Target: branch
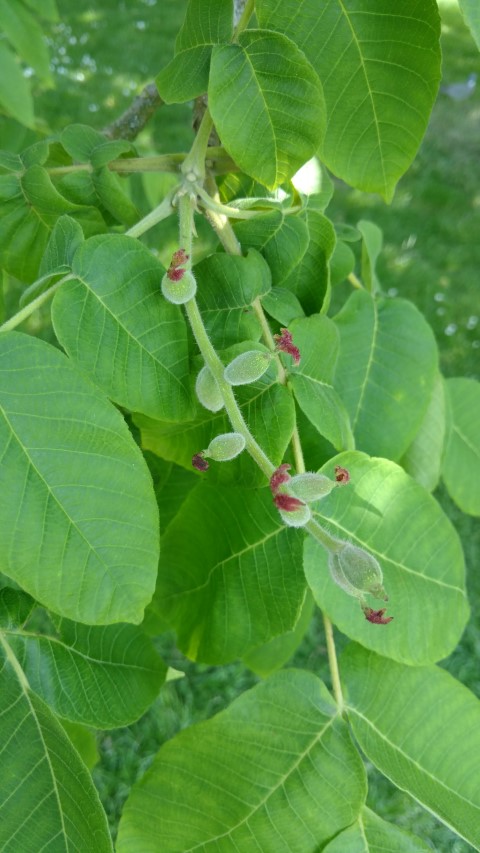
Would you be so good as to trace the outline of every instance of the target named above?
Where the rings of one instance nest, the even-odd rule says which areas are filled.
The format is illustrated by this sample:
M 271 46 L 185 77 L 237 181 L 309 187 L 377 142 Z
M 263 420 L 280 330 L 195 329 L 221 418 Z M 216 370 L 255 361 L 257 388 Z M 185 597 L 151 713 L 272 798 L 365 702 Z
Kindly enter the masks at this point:
M 158 107 L 162 106 L 164 102 L 161 98 L 154 83 L 151 83 L 146 86 L 122 115 L 104 128 L 102 132 L 108 139 L 119 139 L 134 140 L 143 129 Z

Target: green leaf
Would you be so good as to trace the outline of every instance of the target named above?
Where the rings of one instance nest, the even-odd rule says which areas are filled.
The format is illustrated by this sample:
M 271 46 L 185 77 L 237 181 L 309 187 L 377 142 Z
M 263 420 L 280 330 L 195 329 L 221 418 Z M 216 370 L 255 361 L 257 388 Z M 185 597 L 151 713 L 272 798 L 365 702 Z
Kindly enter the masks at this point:
M 386 822 L 369 809 L 365 807 L 356 822 L 341 833 L 325 847 L 323 853 L 388 853 L 427 853 L 431 853 L 431 847 L 415 836 Z
M 276 637 L 266 643 L 251 650 L 243 659 L 246 666 L 261 677 L 265 678 L 282 667 L 292 656 L 302 641 L 311 621 L 314 608 L 314 600 L 308 589 L 297 623 L 292 630 Z
M 117 175 L 112 172 L 106 166 L 94 171 L 91 176 L 92 182 L 99 199 L 101 203 L 105 208 L 117 221 L 130 226 L 137 222 L 141 218 L 138 210 L 122 187 L 122 179 Z
M 28 595 L 21 591 L 7 587 L 0 588 L 0 626 L 7 629 L 16 628 L 23 625 L 27 620 L 31 613 L 35 605 L 35 601 Z
M 197 301 L 209 336 L 217 349 L 223 349 L 245 340 L 258 341 L 261 336 L 261 328 L 260 323 L 251 305 L 254 300 L 270 290 L 271 277 L 269 267 L 261 255 L 253 249 L 245 257 L 214 253 L 195 266 L 194 271 L 198 286 Z
M 64 720 L 60 720 L 61 723 L 69 739 L 85 765 L 91 771 L 99 760 L 99 754 L 97 749 L 96 736 L 93 730 L 79 724 Z
M 337 450 L 351 449 L 355 446 L 347 412 L 341 400 L 333 387 L 333 377 L 338 350 L 338 334 L 335 326 L 331 320 L 324 316 L 316 315 L 295 321 L 290 325 L 294 343 L 300 349 L 301 361 L 299 366 L 292 368 L 290 380 L 297 403 L 319 433 L 327 438 Z
M 117 845 L 117 853 L 155 853 L 161 848 L 166 853 L 197 848 L 222 853 L 252 850 L 312 853 L 357 817 L 365 795 L 365 776 L 360 758 L 328 692 L 320 680 L 311 673 L 291 670 L 278 673 L 238 698 L 229 708 L 210 720 L 187 729 L 163 746 L 152 766 L 134 789 L 124 808 Z
M 442 468 L 442 477 L 452 498 L 463 511 L 475 516 L 480 515 L 480 441 L 478 425 L 480 421 L 480 384 L 474 380 L 462 378 L 446 379 L 445 386 L 447 402 L 447 430 Z
M 480 51 L 480 9 L 476 0 L 459 0 L 459 6 L 468 27 Z
M 34 115 L 33 100 L 28 80 L 24 77 L 20 66 L 15 56 L 4 42 L 0 42 L 0 110 L 28 127 L 34 127 Z
M 21 157 L 19 155 L 9 151 L 4 150 L 0 150 L 0 165 L 1 169 L 10 172 L 23 171 L 23 165 Z
M 329 261 L 331 257 L 336 243 L 335 231 L 331 221 L 320 212 L 313 209 L 307 209 L 301 216 L 308 229 L 309 242 L 303 257 L 288 276 L 283 281 L 283 286 L 291 291 L 299 300 L 307 315 L 327 310 L 330 300 Z
M 319 606 L 345 634 L 365 646 L 395 660 L 414 665 L 421 665 L 442 659 L 453 651 L 464 629 L 469 613 L 464 584 L 464 562 L 460 540 L 453 526 L 433 497 L 396 465 L 386 459 L 371 459 L 361 452 L 343 453 L 323 466 L 322 471 L 333 479 L 336 464 L 350 471 L 351 483 L 335 490 L 318 504 L 316 514 L 318 522 L 337 538 L 359 546 L 375 556 L 383 569 L 384 586 L 389 597 L 388 612 L 395 619 L 386 626 L 369 624 L 366 620 L 356 599 L 346 594 L 331 580 L 325 550 L 309 536 L 306 541 L 304 556 L 306 578 Z M 368 603 L 373 607 L 385 607 L 371 598 Z
M 179 647 L 192 659 L 218 664 L 234 660 L 273 637 L 293 629 L 299 617 L 305 593 L 305 582 L 301 559 L 303 534 L 284 526 L 268 489 L 255 490 L 213 487 L 204 482 L 190 493 L 168 528 L 163 541 L 156 591 L 150 609 L 158 613 L 176 629 Z
M 174 59 L 160 72 L 155 81 L 160 94 L 165 103 L 179 103 L 190 100 L 207 91 L 211 56 L 213 45 L 231 41 L 233 30 L 233 0 L 189 0 L 185 19 L 176 41 Z
M 355 255 L 348 245 L 342 240 L 337 239 L 330 261 L 330 279 L 332 287 L 345 280 L 355 268 Z
M 43 701 L 32 692 L 10 648 L 0 634 L 0 650 L 2 678 L 2 689 L 0 693 L 0 713 L 2 721 L 2 738 L 0 744 L 0 760 L 2 768 L 0 779 L 0 846 L 5 850 L 32 850 L 32 842 L 36 850 L 94 850 L 99 853 L 113 853 L 106 818 L 90 775 L 59 723 Z
M 434 666 L 414 668 L 395 663 L 357 646 L 350 646 L 341 658 L 341 674 L 346 686 L 346 708 L 353 732 L 365 754 L 379 769 L 399 787 L 409 793 L 430 811 L 476 848 L 480 849 L 480 779 L 477 771 L 480 746 L 480 703 L 474 695 L 445 671 Z
M 186 324 L 179 308 L 166 302 L 159 291 L 164 269 L 147 248 L 132 238 L 121 235 L 102 235 L 88 240 L 76 252 L 72 266 L 75 281 L 67 281 L 55 294 L 52 309 L 52 320 L 58 339 L 69 355 L 105 392 L 113 401 L 133 411 L 142 412 L 150 416 L 175 421 L 187 418 L 191 412 L 188 379 L 189 368 Z
M 129 621 L 139 623 L 153 591 L 158 557 L 158 516 L 151 480 L 140 451 L 134 443 L 121 415 L 88 380 L 78 373 L 62 353 L 44 342 L 13 331 L 0 335 L 0 390 L 2 479 L 0 493 L 0 551 L 3 571 L 46 607 L 76 621 L 100 624 Z
M 236 387 L 235 394 L 242 413 L 252 433 L 262 448 L 275 465 L 279 465 L 290 441 L 295 424 L 295 411 L 293 398 L 285 386 L 278 384 L 276 365 L 272 362 L 265 374 L 256 383 Z M 141 428 L 143 448 L 192 471 L 192 455 L 207 448 L 214 436 L 230 431 L 230 423 L 223 409 L 214 415 L 198 404 L 195 419 L 181 424 L 170 424 L 135 415 L 135 423 Z M 265 486 L 265 476 L 247 453 L 242 453 L 239 457 L 229 462 L 211 464 L 208 472 L 203 476 L 208 482 L 229 485 L 234 484 L 251 487 Z M 221 354 L 226 364 L 241 351 L 252 349 L 248 341 L 241 347 L 236 347 Z
M 440 79 L 440 21 L 436 1 L 428 0 L 419 6 L 416 0 L 404 0 L 400 6 L 389 6 L 387 15 L 379 10 L 378 0 L 355 1 L 325 0 L 319 12 L 318 0 L 257 0 L 255 7 L 259 25 L 285 33 L 304 51 L 322 81 L 327 109 L 327 127 L 321 150 L 321 157 L 331 171 L 353 186 L 369 192 L 378 192 L 388 201 L 392 198 L 396 183 L 412 162 L 425 131 L 436 96 Z
M 47 45 L 42 29 L 30 12 L 19 2 L 12 3 L 8 0 L 0 0 L 0 27 L 20 57 L 34 69 L 44 83 L 52 84 L 52 75 L 50 69 L 50 63 Z
M 91 220 L 95 228 L 102 227 L 102 220 L 97 211 L 87 206 L 79 205 L 68 200 L 58 192 L 51 181 L 47 171 L 39 165 L 32 165 L 21 177 L 11 176 L 0 177 L 0 194 L 5 201 L 0 207 L 0 261 L 8 272 L 23 281 L 30 282 L 37 278 L 40 264 L 52 230 L 58 218 L 63 214 L 74 214 L 82 225 Z
M 321 83 L 312 67 L 301 50 L 285 36 L 265 30 L 247 30 L 240 35 L 236 44 L 214 46 L 208 90 L 210 111 L 223 145 L 240 169 L 272 190 L 288 179 L 316 152 L 322 140 L 325 124 L 325 109 Z
M 374 223 L 367 220 L 361 220 L 357 223 L 357 227 L 362 236 L 362 247 L 361 274 L 364 285 L 368 291 L 374 295 L 380 291 L 380 284 L 376 272 L 376 262 L 382 249 L 383 239 L 383 234 L 381 229 Z
M 255 248 L 262 253 L 270 268 L 274 285 L 279 286 L 288 276 L 300 261 L 307 250 L 309 243 L 309 235 L 306 223 L 297 216 L 288 216 L 281 211 L 273 211 L 258 216 L 253 219 L 238 222 L 234 224 L 235 233 L 241 244 L 245 247 Z
M 162 535 L 170 522 L 174 517 L 190 491 L 198 484 L 198 477 L 192 470 L 188 471 L 179 466 L 160 458 L 147 450 L 144 455 L 152 477 L 156 499 L 160 515 L 160 529 Z
M 61 144 L 74 160 L 82 163 L 91 162 L 94 167 L 98 169 L 124 154 L 135 155 L 135 149 L 132 143 L 126 140 L 109 140 L 101 133 L 86 125 L 78 124 L 73 124 L 66 127 L 60 135 Z
M 296 296 L 288 290 L 279 287 L 275 287 L 262 297 L 262 305 L 265 311 L 273 318 L 286 327 L 295 319 L 304 316 L 304 312 L 302 307 Z
M 414 478 L 429 491 L 433 491 L 438 484 L 440 478 L 446 427 L 446 409 L 444 381 L 441 375 L 437 374 L 431 398 L 424 416 L 417 433 L 401 460 L 401 464 L 407 473 Z
M 334 320 L 340 334 L 340 350 L 335 375 L 335 386 L 349 413 L 357 447 L 365 452 L 398 460 L 406 450 L 420 427 L 430 400 L 437 372 L 437 348 L 432 330 L 415 306 L 410 302 L 399 299 L 376 299 L 364 291 L 353 292 Z
M 66 268 L 71 269 L 74 256 L 77 250 L 84 241 L 84 236 L 83 231 L 78 222 L 68 215 L 62 215 L 56 222 L 52 230 L 39 270 L 40 275 L 44 275 L 55 271 L 63 272 Z
M 152 703 L 165 679 L 166 666 L 155 651 L 150 641 L 139 628 L 126 624 L 103 627 L 84 626 L 67 620 L 60 620 L 59 636 L 16 633 L 8 636 L 9 643 L 26 676 L 32 690 L 43 699 L 58 716 L 97 728 L 113 728 L 127 725 L 140 717 Z

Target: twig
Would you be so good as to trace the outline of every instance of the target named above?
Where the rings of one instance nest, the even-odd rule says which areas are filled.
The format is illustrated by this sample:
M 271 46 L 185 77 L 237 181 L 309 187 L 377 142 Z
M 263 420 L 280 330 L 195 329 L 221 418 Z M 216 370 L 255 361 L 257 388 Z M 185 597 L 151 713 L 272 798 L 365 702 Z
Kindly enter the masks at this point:
M 158 107 L 162 106 L 164 103 L 159 94 L 155 84 L 151 83 L 146 86 L 122 115 L 104 128 L 102 132 L 108 139 L 119 139 L 134 140 L 143 129 Z

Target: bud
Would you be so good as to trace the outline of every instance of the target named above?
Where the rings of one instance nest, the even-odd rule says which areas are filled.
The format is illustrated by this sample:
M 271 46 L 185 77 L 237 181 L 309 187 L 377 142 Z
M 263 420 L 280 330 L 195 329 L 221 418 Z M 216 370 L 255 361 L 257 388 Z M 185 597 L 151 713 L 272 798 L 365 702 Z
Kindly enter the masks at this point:
M 293 476 L 288 482 L 288 490 L 298 498 L 307 503 L 315 501 L 328 495 L 338 484 L 324 475 L 311 472 L 308 472 Z
M 274 500 L 276 505 L 279 510 L 280 515 L 285 525 L 293 527 L 303 527 L 311 518 L 311 511 L 308 505 L 303 504 L 290 496 L 278 494 Z M 282 497 L 292 501 L 296 501 L 299 505 L 297 509 L 282 509 L 280 505 Z M 291 506 L 291 503 L 284 505 L 287 506 Z
M 329 552 L 329 567 L 333 580 L 347 593 L 363 601 L 365 593 L 371 593 L 374 597 L 388 600 L 383 585 L 383 575 L 381 567 L 373 555 L 354 545 L 346 542 L 335 552 Z
M 205 365 L 200 371 L 197 377 L 195 387 L 197 396 L 201 404 L 207 409 L 212 412 L 217 412 L 222 409 L 224 404 L 221 392 L 217 383 L 209 368 Z
M 190 270 L 185 270 L 179 280 L 173 280 L 167 271 L 162 280 L 161 287 L 163 296 L 170 302 L 177 305 L 186 303 L 195 296 L 197 287 L 194 275 Z
M 245 437 L 239 433 L 234 432 L 218 435 L 210 443 L 208 448 L 202 454 L 216 461 L 228 461 L 239 455 L 245 448 Z
M 238 356 L 231 362 L 227 365 L 224 371 L 224 377 L 229 384 L 234 386 L 252 383 L 258 380 L 265 373 L 269 366 L 272 356 L 268 351 L 256 350 L 252 350 L 244 353 Z

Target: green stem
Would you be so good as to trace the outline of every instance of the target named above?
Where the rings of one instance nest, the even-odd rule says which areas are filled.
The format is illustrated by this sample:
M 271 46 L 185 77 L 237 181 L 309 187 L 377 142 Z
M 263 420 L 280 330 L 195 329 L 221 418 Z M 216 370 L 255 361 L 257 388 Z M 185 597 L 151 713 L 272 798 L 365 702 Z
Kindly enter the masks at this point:
M 322 613 L 324 625 L 328 659 L 334 697 L 336 701 L 340 714 L 344 712 L 344 699 L 342 691 L 337 657 L 332 623 L 327 615 Z
M 213 125 L 213 121 L 208 108 L 206 108 L 191 149 L 184 161 L 181 167 L 181 171 L 188 181 L 193 184 L 197 182 L 203 183 L 205 176 L 205 160 L 207 155 L 208 143 Z
M 172 214 L 172 200 L 174 195 L 178 190 L 177 186 L 169 192 L 158 206 L 137 223 L 125 232 L 126 236 L 138 237 Z
M 197 344 L 207 366 L 214 377 L 221 392 L 225 408 L 233 429 L 244 436 L 246 444 L 246 449 L 269 480 L 276 468 L 253 437 L 244 419 L 234 395 L 232 388 L 224 378 L 224 367 L 211 343 L 205 328 L 196 300 L 192 299 L 184 305 Z
M 357 277 L 353 272 L 348 275 L 348 280 L 355 288 L 360 289 L 364 289 L 362 283 L 358 277 Z
M 47 290 L 42 293 L 31 302 L 6 321 L 3 325 L 0 326 L 0 332 L 5 332 L 14 329 L 30 316 L 33 312 L 42 306 L 56 291 L 63 283 L 74 278 L 73 274 L 69 274 L 58 281 Z
M 188 192 L 184 192 L 176 198 L 178 198 L 177 203 L 179 215 L 179 246 L 184 249 L 188 256 L 188 260 L 184 266 L 187 269 L 191 269 L 192 263 L 192 250 L 194 219 L 194 200 Z
M 226 216 L 216 210 L 207 208 L 204 213 L 211 224 L 222 244 L 226 252 L 233 255 L 242 256 L 242 250 L 239 242 Z M 206 187 L 210 197 L 217 202 L 218 196 L 218 189 L 214 180 L 210 175 L 207 175 L 206 182 Z
M 329 553 L 336 553 L 343 547 L 344 543 L 334 537 L 321 527 L 315 519 L 311 518 L 304 527 Z
M 226 217 L 237 219 L 251 219 L 259 216 L 265 213 L 265 210 L 244 210 L 215 201 L 207 192 L 200 187 L 197 187 L 196 190 L 198 195 L 204 203 L 206 209 L 216 212 Z
M 250 19 L 254 11 L 254 7 L 255 3 L 254 0 L 247 0 L 244 9 L 240 18 L 235 28 L 233 36 L 233 40 L 236 41 L 241 32 L 247 27 Z

